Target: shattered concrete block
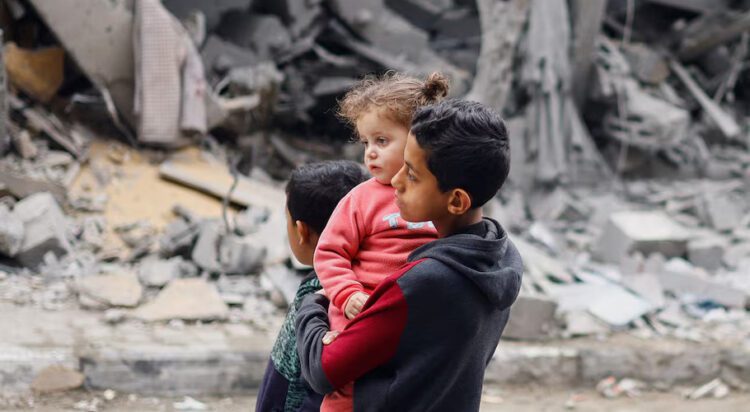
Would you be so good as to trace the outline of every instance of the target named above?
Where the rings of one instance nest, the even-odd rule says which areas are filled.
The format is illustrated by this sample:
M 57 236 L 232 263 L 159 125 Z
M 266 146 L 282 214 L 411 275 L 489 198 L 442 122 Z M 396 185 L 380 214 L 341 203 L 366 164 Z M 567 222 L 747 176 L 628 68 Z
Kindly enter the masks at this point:
M 662 287 L 658 277 L 654 274 L 648 273 L 641 273 L 623 277 L 622 281 L 625 286 L 652 304 L 656 308 L 660 308 L 664 306 L 666 302 L 663 287 Z
M 204 65 L 207 70 L 214 70 L 219 73 L 224 73 L 235 67 L 251 66 L 258 63 L 258 58 L 255 53 L 250 50 L 242 48 L 222 39 L 215 35 L 209 35 L 201 51 L 201 55 Z
M 210 272 L 220 272 L 222 268 L 219 259 L 219 244 L 222 234 L 221 223 L 216 220 L 202 222 L 196 243 L 192 251 L 192 260 L 201 268 Z
M 24 226 L 23 222 L 20 218 L 10 211 L 6 205 L 0 203 L 0 254 L 12 257 L 20 250 L 23 242 L 24 234 Z
M 742 260 L 747 257 L 750 257 L 750 242 L 740 242 L 742 243 L 733 244 L 727 248 L 723 258 L 723 263 L 732 269 L 737 268 Z
M 688 259 L 693 265 L 704 268 L 709 271 L 715 271 L 721 267 L 725 251 L 729 246 L 729 241 L 719 236 L 708 238 L 696 239 L 689 241 L 687 246 L 688 252 Z
M 146 258 L 141 261 L 141 265 L 138 272 L 140 281 L 146 286 L 157 287 L 161 287 L 165 285 L 173 279 L 184 277 L 188 277 L 197 275 L 197 268 L 190 262 L 186 261 L 180 256 L 176 256 L 167 260 L 154 257 Z
M 743 206 L 743 199 L 730 193 L 720 195 L 704 195 L 700 210 L 701 214 L 705 222 L 718 231 L 731 231 L 739 226 L 745 213 Z
M 118 110 L 130 126 L 135 126 L 135 118 L 133 114 L 134 77 L 133 46 L 133 24 L 132 1 L 116 0 L 103 2 L 99 0 L 71 0 L 64 2 L 52 2 L 44 0 L 29 0 L 35 9 L 80 68 L 97 87 L 111 97 Z
M 238 46 L 254 50 L 262 60 L 271 60 L 289 50 L 292 45 L 291 35 L 278 17 L 273 15 L 250 14 L 246 12 L 236 12 L 232 11 L 225 14 L 217 31 L 220 36 L 231 41 Z
M 664 270 L 658 274 L 661 283 L 664 289 L 678 296 L 688 295 L 705 300 L 711 300 L 723 306 L 738 308 L 744 308 L 747 301 L 747 294 L 743 291 L 702 276 L 698 275 L 691 267 L 689 263 L 681 259 L 671 259 L 665 266 Z
M 46 368 L 39 372 L 32 383 L 31 387 L 33 391 L 41 394 L 65 391 L 75 389 L 81 387 L 86 377 L 79 372 L 60 365 L 54 365 Z
M 292 270 L 281 264 L 278 264 L 268 267 L 262 272 L 261 276 L 269 281 L 277 291 L 280 291 L 287 305 L 294 301 L 301 278 Z
M 131 315 L 135 318 L 147 321 L 165 321 L 173 319 L 194 320 L 204 320 L 225 319 L 229 312 L 228 308 L 221 298 L 215 286 L 198 277 L 189 279 L 176 279 L 171 281 L 159 294 L 154 300 L 137 308 Z
M 551 337 L 556 326 L 555 313 L 557 309 L 557 303 L 553 300 L 545 297 L 520 295 L 512 306 L 509 319 L 503 334 L 503 338 L 526 340 L 542 339 Z
M 90 276 L 86 276 L 78 279 L 77 284 L 77 288 L 80 294 L 95 301 L 110 306 L 114 306 L 135 307 L 141 300 L 143 289 L 137 277 L 134 273 L 125 272 L 125 273 L 106 274 Z
M 61 256 L 69 252 L 71 248 L 67 235 L 68 230 L 65 216 L 52 195 L 47 192 L 41 192 L 27 197 L 17 203 L 14 209 L 14 214 L 20 218 L 24 225 L 24 239 L 21 247 L 16 255 L 16 259 L 27 267 L 35 267 L 43 261 L 42 257 L 48 252 L 52 252 L 57 256 Z
M 206 20 L 206 31 L 213 32 L 220 22 L 222 15 L 228 11 L 233 10 L 246 10 L 251 4 L 252 0 L 214 0 L 210 1 L 200 0 L 162 0 L 164 6 L 179 19 L 182 20 L 190 16 L 192 12 L 197 10 L 202 12 L 205 16 Z
M 239 236 L 232 234 L 227 234 L 221 238 L 220 242 L 218 258 L 223 272 L 231 274 L 246 274 L 258 271 L 263 264 L 266 254 L 266 247 L 255 236 Z
M 598 258 L 608 262 L 619 263 L 623 257 L 637 251 L 647 255 L 654 253 L 659 253 L 667 257 L 682 256 L 686 250 L 689 233 L 662 211 L 625 211 L 615 213 L 610 216 L 596 244 L 594 252 Z
M 188 252 L 199 232 L 200 228 L 198 224 L 186 222 L 183 218 L 179 218 L 168 224 L 159 240 L 160 249 L 165 255 L 170 256 L 184 252 Z

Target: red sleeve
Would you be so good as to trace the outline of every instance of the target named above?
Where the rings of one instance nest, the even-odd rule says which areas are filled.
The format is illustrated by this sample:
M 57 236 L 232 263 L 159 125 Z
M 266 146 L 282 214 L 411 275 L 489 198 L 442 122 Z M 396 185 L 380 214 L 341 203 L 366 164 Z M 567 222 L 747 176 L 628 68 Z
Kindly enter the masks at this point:
M 360 207 L 354 196 L 353 192 L 342 199 L 334 211 L 326 227 L 320 237 L 314 256 L 314 268 L 328 297 L 335 306 L 343 311 L 345 303 L 352 294 L 358 291 L 365 291 L 363 287 L 352 270 L 352 261 L 358 252 L 361 240 L 365 237 L 365 228 L 361 218 Z
M 395 355 L 403 332 L 407 324 L 408 307 L 402 291 L 397 282 L 398 277 L 419 262 L 414 262 L 388 278 L 374 292 L 360 314 L 350 322 L 332 343 L 323 347 L 321 363 L 326 376 L 335 389 L 355 380 L 367 372 L 385 363 Z

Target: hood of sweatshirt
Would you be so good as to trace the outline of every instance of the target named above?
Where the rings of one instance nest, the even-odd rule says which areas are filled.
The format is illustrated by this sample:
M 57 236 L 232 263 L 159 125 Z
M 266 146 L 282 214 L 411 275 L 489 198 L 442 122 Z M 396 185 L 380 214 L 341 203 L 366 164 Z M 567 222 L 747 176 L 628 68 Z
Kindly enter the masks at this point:
M 501 309 L 506 309 L 515 301 L 520 290 L 523 267 L 522 259 L 516 248 L 508 238 L 506 233 L 499 223 L 492 219 L 485 217 L 481 223 L 485 225 L 486 233 L 484 237 L 469 233 L 459 233 L 430 242 L 415 250 L 409 257 L 409 261 L 427 258 L 438 260 L 472 281 L 475 286 L 487 297 L 492 304 Z

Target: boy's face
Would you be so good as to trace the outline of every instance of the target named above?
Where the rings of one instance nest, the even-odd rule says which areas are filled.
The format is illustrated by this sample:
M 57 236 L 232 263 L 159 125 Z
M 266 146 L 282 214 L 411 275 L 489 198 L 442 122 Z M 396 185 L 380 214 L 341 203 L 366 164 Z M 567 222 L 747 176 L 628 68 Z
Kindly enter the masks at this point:
M 400 124 L 381 114 L 381 109 L 370 109 L 358 119 L 356 124 L 360 142 L 365 145 L 364 162 L 371 175 L 383 184 L 390 184 L 392 178 L 403 165 L 403 155 L 409 129 L 405 126 Z
M 450 192 L 441 193 L 436 177 L 428 170 L 426 152 L 419 146 L 415 137 L 409 132 L 404 153 L 404 165 L 393 178 L 391 183 L 396 190 L 397 204 L 403 219 L 410 222 L 440 221 L 449 214 L 448 207 Z

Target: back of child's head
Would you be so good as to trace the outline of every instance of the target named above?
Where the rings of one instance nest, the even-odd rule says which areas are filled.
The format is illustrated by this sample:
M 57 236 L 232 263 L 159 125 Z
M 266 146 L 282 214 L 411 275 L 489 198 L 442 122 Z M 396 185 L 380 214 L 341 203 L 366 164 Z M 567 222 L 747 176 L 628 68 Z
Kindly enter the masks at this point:
M 339 103 L 339 116 L 351 125 L 356 127 L 357 120 L 364 114 L 373 109 L 381 110 L 381 114 L 386 116 L 391 120 L 403 125 L 408 128 L 415 112 L 420 107 L 441 101 L 448 94 L 449 84 L 447 78 L 439 73 L 432 73 L 424 80 L 391 71 L 379 77 L 375 76 L 367 76 L 352 88 Z
M 437 104 L 420 108 L 414 116 L 411 127 L 411 132 L 415 137 L 420 148 L 425 151 L 427 165 L 432 174 L 436 177 L 439 189 L 444 192 L 456 188 L 466 189 L 472 201 L 472 208 L 480 207 L 492 198 L 504 183 L 508 175 L 510 166 L 510 156 L 508 136 L 506 126 L 500 115 L 481 103 L 452 99 Z
M 286 187 L 287 201 L 287 208 L 293 221 L 302 221 L 318 234 L 322 233 L 332 213 L 339 202 L 349 191 L 359 184 L 367 180 L 368 176 L 359 164 L 352 161 L 338 160 L 336 161 L 325 161 L 303 165 L 293 171 Z

